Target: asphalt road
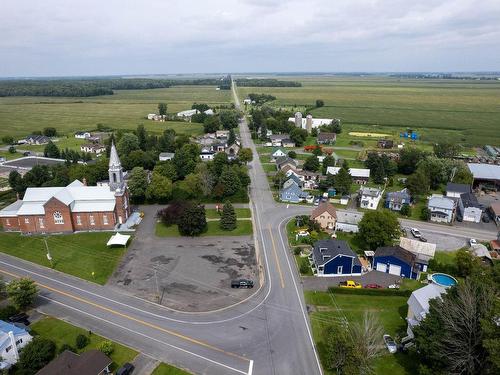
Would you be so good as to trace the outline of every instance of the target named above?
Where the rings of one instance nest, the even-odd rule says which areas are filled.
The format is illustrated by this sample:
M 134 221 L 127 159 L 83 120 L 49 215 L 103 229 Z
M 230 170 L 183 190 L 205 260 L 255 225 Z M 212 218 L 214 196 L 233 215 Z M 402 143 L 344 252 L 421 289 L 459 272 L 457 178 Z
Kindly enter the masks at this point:
M 255 160 L 249 164 L 251 183 L 249 190 L 255 226 L 254 239 L 263 285 L 253 296 L 233 306 L 208 313 L 186 313 L 175 311 L 118 291 L 114 288 L 101 286 L 0 253 L 0 272 L 8 279 L 15 277 L 28 276 L 37 282 L 41 290 L 37 308 L 42 312 L 68 321 L 131 347 L 156 359 L 174 364 L 198 374 L 316 375 L 322 373 L 312 339 L 310 327 L 304 304 L 301 282 L 293 259 L 286 246 L 286 233 L 284 229 L 287 219 L 299 214 L 310 213 L 311 207 L 286 205 L 275 202 L 272 197 L 266 176 L 258 159 L 258 155 L 249 134 L 247 125 L 244 119 L 240 125 L 240 133 L 244 147 L 252 148 Z M 427 224 L 431 230 L 455 233 L 465 235 L 464 230 Z M 467 235 L 482 239 L 482 233 L 469 231 Z

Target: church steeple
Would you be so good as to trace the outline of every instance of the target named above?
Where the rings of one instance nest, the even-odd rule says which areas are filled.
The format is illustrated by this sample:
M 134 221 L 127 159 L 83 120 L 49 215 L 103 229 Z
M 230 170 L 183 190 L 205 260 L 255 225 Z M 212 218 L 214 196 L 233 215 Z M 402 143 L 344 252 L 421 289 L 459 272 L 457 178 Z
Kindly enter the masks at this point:
M 124 187 L 123 171 L 122 170 L 121 162 L 118 155 L 114 142 L 112 142 L 110 153 L 109 166 L 108 170 L 109 172 L 109 185 L 111 191 L 116 191 L 120 190 L 123 191 Z

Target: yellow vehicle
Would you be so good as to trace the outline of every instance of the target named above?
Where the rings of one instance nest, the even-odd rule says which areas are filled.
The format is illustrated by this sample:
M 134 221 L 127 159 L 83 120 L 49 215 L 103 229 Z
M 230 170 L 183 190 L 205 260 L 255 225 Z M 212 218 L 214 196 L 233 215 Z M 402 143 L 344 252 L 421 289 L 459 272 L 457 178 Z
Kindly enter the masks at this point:
M 351 280 L 346 280 L 348 281 L 340 282 L 339 285 L 340 287 L 347 288 L 362 288 L 362 285 Z

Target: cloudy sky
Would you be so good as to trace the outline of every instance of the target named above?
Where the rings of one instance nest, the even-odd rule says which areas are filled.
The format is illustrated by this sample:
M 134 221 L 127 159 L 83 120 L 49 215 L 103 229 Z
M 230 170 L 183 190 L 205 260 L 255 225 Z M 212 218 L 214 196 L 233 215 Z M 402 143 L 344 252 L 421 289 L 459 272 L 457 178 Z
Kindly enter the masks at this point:
M 276 72 L 319 71 L 334 72 L 371 71 L 500 71 L 500 0 L 216 0 L 0 0 L 0 76 L 106 75 L 211 72 Z

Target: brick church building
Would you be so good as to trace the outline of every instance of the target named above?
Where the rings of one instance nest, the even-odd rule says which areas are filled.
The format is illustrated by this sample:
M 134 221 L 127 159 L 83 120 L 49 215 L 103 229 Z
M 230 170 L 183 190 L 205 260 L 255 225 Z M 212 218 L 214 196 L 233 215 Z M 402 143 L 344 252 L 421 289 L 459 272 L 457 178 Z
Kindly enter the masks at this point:
M 41 187 L 27 188 L 23 200 L 19 200 L 0 211 L 0 221 L 5 231 L 17 231 L 25 234 L 48 233 L 101 230 L 113 230 L 117 224 L 124 223 L 130 215 L 129 193 L 124 178 L 120 160 L 113 143 L 111 150 L 109 164 L 109 186 L 89 186 L 77 180 L 65 187 Z

